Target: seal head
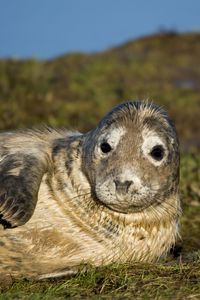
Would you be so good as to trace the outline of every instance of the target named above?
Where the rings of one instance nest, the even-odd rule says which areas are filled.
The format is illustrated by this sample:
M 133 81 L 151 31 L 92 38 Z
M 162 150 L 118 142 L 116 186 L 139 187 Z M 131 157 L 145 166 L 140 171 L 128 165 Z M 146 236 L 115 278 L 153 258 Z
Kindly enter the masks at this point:
M 144 210 L 148 207 L 160 205 L 165 199 L 177 194 L 179 174 L 179 145 L 175 128 L 172 122 L 165 111 L 157 106 L 149 103 L 137 101 L 133 102 L 129 101 L 116 107 L 102 119 L 96 128 L 87 134 L 83 146 L 83 168 L 91 185 L 94 198 L 100 203 L 115 211 L 123 213 L 132 213 Z

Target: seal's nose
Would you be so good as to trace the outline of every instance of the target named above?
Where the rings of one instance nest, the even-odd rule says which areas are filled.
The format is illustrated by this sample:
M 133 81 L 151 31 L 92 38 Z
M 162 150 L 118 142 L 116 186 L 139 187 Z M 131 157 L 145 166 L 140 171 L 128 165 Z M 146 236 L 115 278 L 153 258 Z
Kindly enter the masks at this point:
M 115 185 L 116 187 L 116 191 L 119 193 L 123 194 L 127 193 L 129 188 L 133 183 L 133 181 L 127 180 L 123 182 L 122 182 L 118 180 L 114 180 Z

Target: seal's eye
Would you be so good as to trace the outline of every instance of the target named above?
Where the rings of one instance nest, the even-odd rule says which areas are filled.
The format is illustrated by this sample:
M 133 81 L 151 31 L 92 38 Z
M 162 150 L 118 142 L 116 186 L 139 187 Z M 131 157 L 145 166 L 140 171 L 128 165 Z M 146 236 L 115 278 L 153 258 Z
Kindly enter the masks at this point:
M 162 160 L 164 156 L 164 151 L 165 153 L 163 146 L 161 145 L 156 145 L 158 146 L 154 146 L 150 153 L 151 157 L 156 160 L 159 161 L 161 161 Z
M 103 153 L 107 153 L 111 151 L 112 149 L 110 145 L 106 142 L 103 142 L 100 146 L 101 150 Z

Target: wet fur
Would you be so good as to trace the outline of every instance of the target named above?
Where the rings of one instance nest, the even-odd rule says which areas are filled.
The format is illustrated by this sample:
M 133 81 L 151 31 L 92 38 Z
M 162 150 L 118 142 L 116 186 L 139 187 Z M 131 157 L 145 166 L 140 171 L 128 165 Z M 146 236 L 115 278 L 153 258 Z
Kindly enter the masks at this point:
M 0 273 L 7 275 L 40 278 L 54 277 L 69 274 L 82 263 L 90 263 L 96 265 L 107 264 L 113 262 L 142 261 L 155 261 L 165 254 L 175 242 L 178 232 L 178 221 L 180 213 L 180 204 L 178 194 L 178 186 L 179 158 L 178 143 L 175 130 L 166 113 L 155 106 L 139 102 L 130 102 L 115 109 L 103 119 L 95 129 L 86 134 L 82 134 L 65 131 L 57 131 L 48 129 L 41 131 L 31 131 L 1 134 L 0 139 L 0 209 L 1 213 L 0 244 Z M 100 132 L 119 121 L 128 126 L 130 117 L 139 130 L 153 128 L 166 135 L 172 145 L 174 154 L 168 158 L 173 160 L 173 168 L 169 166 L 171 177 L 166 179 L 166 188 L 155 201 L 141 211 L 122 213 L 114 210 L 100 202 L 96 196 L 94 186 L 96 162 L 93 155 L 96 140 Z M 114 158 L 112 165 L 105 164 L 102 170 L 108 171 L 116 163 L 116 169 L 131 157 L 127 144 L 124 148 L 123 160 Z M 167 176 L 163 173 L 158 176 Z

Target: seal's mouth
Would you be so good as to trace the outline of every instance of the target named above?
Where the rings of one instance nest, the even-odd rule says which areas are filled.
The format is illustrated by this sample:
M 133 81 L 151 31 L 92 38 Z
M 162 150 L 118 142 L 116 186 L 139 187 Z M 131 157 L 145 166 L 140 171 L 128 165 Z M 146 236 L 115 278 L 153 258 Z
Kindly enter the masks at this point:
M 143 211 L 148 208 L 148 207 L 152 205 L 149 203 L 144 205 L 140 205 L 132 204 L 128 206 L 124 206 L 119 204 L 109 203 L 108 203 L 105 201 L 104 201 L 98 197 L 95 191 L 92 192 L 92 197 L 96 203 L 105 207 L 112 211 L 117 212 L 123 214 L 138 213 Z

